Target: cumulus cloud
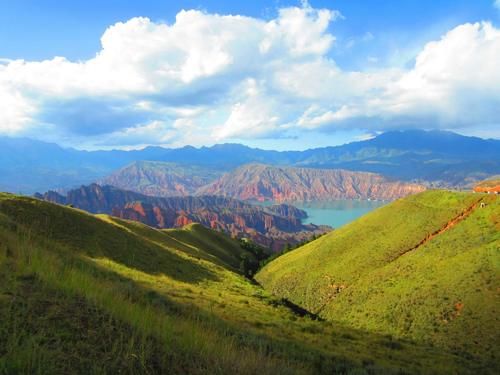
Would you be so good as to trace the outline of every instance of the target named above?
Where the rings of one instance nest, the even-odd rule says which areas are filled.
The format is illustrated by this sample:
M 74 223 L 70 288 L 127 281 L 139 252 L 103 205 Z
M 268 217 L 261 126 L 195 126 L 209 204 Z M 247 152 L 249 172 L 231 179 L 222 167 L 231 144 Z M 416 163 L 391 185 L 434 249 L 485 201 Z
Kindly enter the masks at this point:
M 43 61 L 0 60 L 0 133 L 31 135 L 43 134 L 45 138 L 64 139 L 75 144 L 84 140 L 86 144 L 123 146 L 153 144 L 211 143 L 235 138 L 286 137 L 288 132 L 340 129 L 355 126 L 370 132 L 402 125 L 414 126 L 425 123 L 427 127 L 472 127 L 476 124 L 499 124 L 500 72 L 496 65 L 500 58 L 500 30 L 489 23 L 463 24 L 450 31 L 439 40 L 428 43 L 418 55 L 413 68 L 354 71 L 341 69 L 329 55 L 335 47 L 335 37 L 330 30 L 331 23 L 342 16 L 337 11 L 313 8 L 305 1 L 302 6 L 280 9 L 275 19 L 267 21 L 250 17 L 217 15 L 194 10 L 179 12 L 171 25 L 139 17 L 110 26 L 101 37 L 101 49 L 94 58 L 84 61 L 70 61 L 62 56 Z M 374 37 L 367 34 L 366 44 Z
M 500 30 L 493 27 L 489 22 L 479 23 L 461 25 L 450 31 L 439 40 L 428 43 L 417 56 L 415 66 L 410 70 L 388 80 L 379 95 L 370 95 L 357 105 L 348 105 L 335 112 L 339 116 L 347 111 L 352 114 L 347 117 L 376 118 L 385 121 L 386 125 L 398 125 L 403 124 L 416 125 L 425 123 L 448 128 L 500 123 L 500 117 L 496 108 L 500 108 L 500 71 L 496 65 L 500 59 Z
M 0 130 L 6 134 L 15 134 L 25 129 L 31 121 L 31 116 L 35 111 L 35 107 L 27 101 L 25 97 L 20 92 L 15 89 L 2 84 L 0 80 L 0 103 L 1 107 L 0 114 Z
M 230 124 L 256 107 L 260 99 L 245 98 L 245 104 L 232 103 L 228 94 L 250 77 L 263 79 L 279 66 L 327 53 L 335 38 L 326 32 L 329 23 L 339 15 L 333 11 L 312 9 L 306 2 L 303 7 L 281 9 L 277 18 L 268 22 L 248 17 L 215 15 L 193 10 L 180 12 L 172 25 L 153 22 L 146 18 L 135 18 L 109 27 L 101 38 L 102 49 L 90 61 L 72 62 L 63 57 L 42 61 L 9 60 L 0 65 L 0 101 L 10 109 L 0 115 L 0 130 L 5 133 L 26 130 L 41 124 L 50 125 L 59 132 L 74 135 L 114 134 L 122 130 L 124 135 L 136 133 L 136 129 L 146 122 L 159 121 L 173 125 L 180 115 L 175 113 L 188 110 L 202 115 L 204 111 L 231 106 L 233 110 L 225 123 Z M 258 122 L 264 132 L 266 119 L 264 114 Z M 234 129 L 218 133 L 230 135 L 238 133 Z M 254 118 L 247 128 L 257 124 Z
M 293 68 L 284 74 L 290 76 L 283 80 L 284 84 L 297 94 L 302 93 L 304 98 L 315 100 L 304 112 L 298 121 L 298 125 L 308 128 L 333 127 L 350 127 L 354 125 L 367 129 L 385 129 L 404 126 L 417 126 L 455 128 L 473 127 L 477 125 L 499 125 L 500 115 L 496 108 L 500 108 L 500 71 L 496 66 L 500 58 L 500 31 L 488 22 L 478 23 L 461 25 L 448 32 L 439 40 L 428 43 L 417 56 L 414 67 L 408 70 L 388 69 L 368 73 L 341 71 L 331 63 L 323 61 L 317 69 L 299 69 L 302 79 L 294 80 Z M 332 105 L 324 102 L 325 97 Z

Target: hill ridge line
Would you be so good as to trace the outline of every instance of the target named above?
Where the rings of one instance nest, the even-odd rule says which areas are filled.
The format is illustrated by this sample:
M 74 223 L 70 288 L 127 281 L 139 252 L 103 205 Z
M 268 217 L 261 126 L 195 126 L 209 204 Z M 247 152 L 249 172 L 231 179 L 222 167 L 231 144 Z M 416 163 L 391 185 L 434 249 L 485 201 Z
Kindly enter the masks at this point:
M 416 245 L 406 250 L 402 253 L 390 260 L 389 263 L 393 262 L 402 256 L 406 255 L 408 253 L 416 250 L 430 241 L 439 235 L 447 231 L 457 224 L 464 220 L 471 215 L 474 210 L 476 209 L 483 199 L 484 198 L 480 198 L 480 199 L 470 206 L 465 209 L 461 213 L 450 220 L 442 227 L 434 232 L 429 234 Z
M 391 263 L 408 253 L 416 250 L 439 235 L 447 231 L 457 224 L 466 219 L 478 206 L 484 198 L 481 198 L 473 204 L 462 211 L 461 213 L 450 220 L 443 226 L 439 229 L 429 234 L 416 245 L 406 250 L 402 253 L 387 262 Z M 331 301 L 337 297 L 337 294 L 328 297 L 326 301 L 320 306 L 316 309 L 312 313 L 318 316 L 323 310 Z

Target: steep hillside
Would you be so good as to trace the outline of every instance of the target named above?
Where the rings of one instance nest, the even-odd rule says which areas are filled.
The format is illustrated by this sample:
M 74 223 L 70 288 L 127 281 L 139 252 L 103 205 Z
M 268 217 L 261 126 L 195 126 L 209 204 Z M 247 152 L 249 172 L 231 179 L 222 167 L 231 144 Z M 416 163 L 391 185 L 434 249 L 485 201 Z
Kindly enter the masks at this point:
M 479 364 L 451 353 L 388 337 L 298 315 L 253 283 L 234 271 L 237 259 L 245 253 L 235 241 L 196 225 L 176 230 L 157 230 L 143 225 L 102 215 L 94 216 L 79 210 L 29 198 L 0 194 L 0 344 L 0 374 L 20 373 L 81 374 L 95 373 L 204 374 L 275 374 L 364 373 L 377 374 L 420 373 L 426 369 L 436 373 L 476 373 Z
M 198 194 L 220 195 L 245 200 L 304 201 L 316 201 L 342 199 L 369 199 L 392 200 L 425 190 L 421 185 L 390 181 L 379 175 L 368 173 L 339 170 L 305 168 L 277 167 L 260 164 L 249 164 L 241 167 L 230 173 L 224 175 L 213 183 L 199 190 Z
M 138 192 L 146 195 L 163 197 L 182 196 L 186 196 L 193 195 L 197 189 L 211 182 L 220 176 L 222 172 L 205 167 L 182 165 L 174 163 L 143 161 L 137 161 L 117 171 L 100 181 L 100 184 L 111 185 L 123 189 Z
M 308 215 L 304 211 L 288 205 L 275 205 L 268 207 L 252 205 L 234 199 L 215 196 L 183 197 L 173 197 L 167 198 L 146 196 L 141 194 L 112 187 L 93 184 L 68 191 L 66 196 L 50 191 L 42 195 L 38 194 L 38 198 L 57 203 L 70 205 L 94 213 L 104 213 L 126 219 L 138 221 L 159 228 L 178 228 L 191 223 L 199 223 L 209 228 L 225 232 L 235 237 L 248 237 L 260 245 L 280 251 L 287 243 L 294 244 L 304 241 L 315 235 L 323 234 L 332 228 L 310 224 L 302 224 L 302 220 Z
M 273 261 L 258 273 L 256 278 L 265 288 L 329 320 L 340 322 L 349 326 L 407 338 L 449 349 L 465 357 L 481 361 L 486 369 L 498 369 L 500 336 L 497 328 L 499 303 L 498 299 L 500 263 L 500 201 L 497 197 L 480 194 L 429 191 L 394 202 L 375 211 L 342 228 Z

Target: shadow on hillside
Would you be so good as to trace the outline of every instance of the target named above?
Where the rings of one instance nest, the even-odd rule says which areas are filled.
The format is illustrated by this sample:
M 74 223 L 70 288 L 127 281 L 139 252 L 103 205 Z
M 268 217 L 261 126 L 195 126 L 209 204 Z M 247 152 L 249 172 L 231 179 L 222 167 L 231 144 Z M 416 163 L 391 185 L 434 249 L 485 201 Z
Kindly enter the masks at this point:
M 127 297 L 126 301 L 152 306 L 160 312 L 189 319 L 201 329 L 208 327 L 234 339 L 242 347 L 249 346 L 273 355 L 296 359 L 313 365 L 318 373 L 348 373 L 351 369 L 361 366 L 366 368 L 368 373 L 376 373 L 370 369 L 390 363 L 390 367 L 405 373 L 416 373 L 434 369 L 433 364 L 451 364 L 451 370 L 441 372 L 458 373 L 489 373 L 484 363 L 477 363 L 475 359 L 451 354 L 445 350 L 405 340 L 397 340 L 389 336 L 350 328 L 334 323 L 317 321 L 288 314 L 266 316 L 266 312 L 262 310 L 262 316 L 248 316 L 245 311 L 236 317 L 227 314 L 217 314 L 227 301 L 215 302 L 216 308 L 195 306 L 194 302 L 181 303 L 153 288 L 141 284 L 98 263 L 87 260 L 92 276 L 112 283 L 117 292 Z M 0 210 L 17 224 L 17 234 L 34 243 L 41 242 L 44 251 L 49 251 L 65 253 L 67 262 L 61 262 L 67 267 L 79 267 L 77 258 L 106 258 L 130 268 L 149 274 L 160 275 L 164 274 L 177 280 L 194 283 L 204 279 L 216 280 L 217 276 L 191 260 L 187 260 L 149 241 L 145 241 L 143 236 L 111 224 L 79 211 L 26 199 L 18 199 L 13 204 L 0 200 Z M 266 296 L 261 302 L 273 305 L 273 300 Z M 10 226 L 5 229 L 9 234 L 15 235 L 15 229 Z
M 12 264 L 0 264 L 0 330 L 2 334 L 0 342 L 0 374 L 12 374 L 45 373 L 49 374 L 126 373 L 141 373 L 145 366 L 155 374 L 167 373 L 172 367 L 172 363 L 158 355 L 162 349 L 161 343 L 154 339 L 138 340 L 138 335 L 130 325 L 114 317 L 102 308 L 78 295 L 68 295 L 30 274 L 13 277 Z M 142 354 L 140 358 L 130 356 L 130 351 Z M 36 358 L 36 371 L 34 367 L 32 358 Z
M 154 275 L 165 275 L 182 282 L 195 283 L 204 280 L 218 280 L 216 275 L 200 265 L 194 260 L 185 259 L 161 246 L 126 229 L 101 220 L 85 212 L 45 202 L 23 198 L 25 199 L 6 200 L 0 202 L 0 210 L 13 220 L 18 226 L 17 230 L 29 242 L 34 238 L 49 247 L 55 243 L 62 245 L 65 251 L 74 252 L 92 258 L 106 258 L 132 269 Z
M 178 250 L 195 258 L 207 260 L 222 267 L 237 271 L 240 260 L 237 250 L 230 254 L 227 253 L 234 249 L 226 243 L 222 243 L 217 246 L 214 242 L 219 241 L 222 234 L 202 227 L 209 235 L 210 239 L 203 238 L 204 233 L 194 235 L 192 230 L 187 231 L 182 228 L 171 228 L 158 230 L 141 223 L 125 220 L 115 217 L 109 217 L 109 220 L 117 225 L 124 227 L 138 236 L 145 239 L 150 242 L 157 245 L 166 244 L 171 248 Z M 220 250 L 225 246 L 226 252 Z M 226 241 L 230 241 L 229 237 Z
M 100 265 L 94 265 L 106 278 L 117 281 L 122 285 L 128 299 L 135 303 L 147 304 L 168 314 L 192 320 L 201 330 L 205 327 L 212 329 L 237 341 L 242 347 L 249 346 L 266 352 L 273 355 L 284 356 L 311 364 L 318 373 L 349 373 L 361 367 L 368 373 L 384 374 L 418 373 L 423 369 L 431 370 L 436 366 L 452 366 L 446 369 L 454 373 L 458 369 L 465 374 L 488 373 L 487 365 L 471 357 L 466 353 L 453 353 L 443 348 L 434 347 L 407 339 L 398 339 L 391 336 L 349 327 L 339 323 L 316 319 L 305 310 L 281 300 L 269 299 L 268 304 L 278 308 L 283 307 L 288 309 L 290 316 L 282 316 L 283 320 L 266 324 L 250 318 L 244 325 L 230 318 L 223 319 L 211 308 L 206 308 L 190 303 L 184 303 L 173 300 L 169 296 L 143 284 L 138 283 Z M 329 354 L 325 355 L 324 345 L 317 346 L 318 342 L 329 343 Z M 297 339 L 297 335 L 303 334 L 303 339 Z

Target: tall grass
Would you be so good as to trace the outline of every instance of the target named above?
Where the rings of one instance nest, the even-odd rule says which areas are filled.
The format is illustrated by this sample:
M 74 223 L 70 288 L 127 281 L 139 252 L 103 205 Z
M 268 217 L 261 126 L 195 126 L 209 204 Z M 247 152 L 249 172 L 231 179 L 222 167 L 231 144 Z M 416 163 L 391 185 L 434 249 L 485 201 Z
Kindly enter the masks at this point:
M 76 210 L 30 199 L 0 195 L 0 336 L 7 338 L 0 342 L 0 373 L 222 373 L 248 374 L 327 373 L 420 373 L 422 368 L 437 368 L 439 372 L 456 372 L 464 365 L 456 356 L 412 343 L 294 315 L 285 305 L 233 270 L 228 252 L 242 250 L 227 238 L 213 237 L 211 231 L 191 228 L 181 232 L 166 232 L 106 217 L 95 217 Z
M 254 348 L 242 347 L 234 335 L 227 329 L 221 334 L 221 324 L 204 316 L 197 316 L 187 319 L 179 315 L 169 316 L 160 308 L 148 304 L 147 293 L 129 283 L 127 289 L 117 280 L 83 259 L 69 259 L 64 257 L 62 252 L 52 253 L 34 243 L 28 232 L 19 238 L 16 248 L 18 257 L 17 262 L 20 272 L 27 274 L 33 274 L 45 284 L 70 296 L 82 297 L 90 303 L 104 310 L 113 317 L 128 324 L 140 333 L 140 338 L 153 337 L 161 342 L 162 351 L 166 353 L 172 369 L 189 371 L 189 373 L 206 373 L 208 368 L 213 373 L 277 373 L 295 373 L 306 372 L 307 368 L 293 360 L 276 358 L 268 354 L 262 346 L 258 345 Z M 36 350 L 31 352 L 36 357 Z

